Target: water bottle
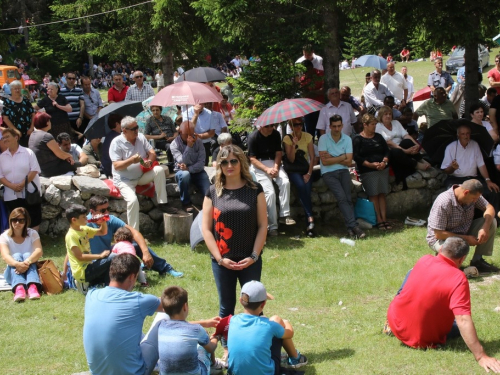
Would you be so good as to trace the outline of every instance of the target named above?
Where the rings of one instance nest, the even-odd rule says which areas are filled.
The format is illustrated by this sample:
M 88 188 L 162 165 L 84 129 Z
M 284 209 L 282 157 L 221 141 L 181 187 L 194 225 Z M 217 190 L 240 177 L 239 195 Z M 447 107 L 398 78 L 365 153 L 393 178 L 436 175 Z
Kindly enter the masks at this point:
M 347 238 L 341 238 L 340 241 L 342 243 L 352 247 L 355 246 L 355 241 Z

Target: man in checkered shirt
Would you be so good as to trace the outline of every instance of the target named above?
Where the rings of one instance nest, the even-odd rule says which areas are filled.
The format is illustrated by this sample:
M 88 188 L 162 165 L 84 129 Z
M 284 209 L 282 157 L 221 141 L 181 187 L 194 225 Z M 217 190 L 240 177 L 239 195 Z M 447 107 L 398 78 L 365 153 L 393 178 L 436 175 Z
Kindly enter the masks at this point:
M 144 101 L 150 97 L 155 95 L 153 88 L 148 84 L 144 84 L 144 74 L 140 71 L 135 71 L 133 75 L 133 79 L 135 83 L 135 85 L 130 86 L 128 90 L 126 95 L 125 100 L 138 101 Z
M 482 196 L 483 186 L 480 181 L 471 178 L 460 185 L 454 185 L 449 189 L 439 195 L 434 202 L 428 220 L 428 231 L 426 239 L 429 245 L 434 251 L 439 252 L 444 241 L 449 237 L 459 237 L 463 239 L 471 246 L 476 246 L 475 253 L 469 265 L 477 268 L 479 272 L 498 272 L 500 269 L 486 262 L 481 256 L 492 256 L 496 228 L 495 211 L 492 205 Z M 474 220 L 474 212 L 476 208 L 484 212 L 483 217 Z

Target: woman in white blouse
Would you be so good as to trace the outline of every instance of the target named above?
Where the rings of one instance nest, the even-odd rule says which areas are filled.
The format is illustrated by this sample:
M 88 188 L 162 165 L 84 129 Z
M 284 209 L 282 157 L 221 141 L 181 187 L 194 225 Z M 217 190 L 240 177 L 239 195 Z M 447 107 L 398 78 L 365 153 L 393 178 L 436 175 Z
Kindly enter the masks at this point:
M 375 131 L 383 136 L 390 150 L 389 160 L 396 177 L 396 183 L 403 182 L 404 188 L 406 188 L 406 177 L 414 173 L 415 169 L 424 170 L 430 168 L 430 164 L 425 161 L 420 153 L 420 145 L 408 134 L 399 121 L 393 119 L 393 113 L 391 108 L 385 106 L 380 108 L 378 115 L 378 121 Z
M 9 217 L 9 228 L 4 233 L 0 235 L 0 249 L 2 257 L 7 266 L 4 276 L 6 280 L 12 287 L 15 302 L 23 302 L 26 298 L 26 291 L 30 300 L 40 298 L 41 285 L 37 269 L 37 262 L 43 254 L 41 243 L 37 230 L 29 229 L 30 223 L 30 218 L 29 214 L 25 208 L 20 207 L 13 210 Z

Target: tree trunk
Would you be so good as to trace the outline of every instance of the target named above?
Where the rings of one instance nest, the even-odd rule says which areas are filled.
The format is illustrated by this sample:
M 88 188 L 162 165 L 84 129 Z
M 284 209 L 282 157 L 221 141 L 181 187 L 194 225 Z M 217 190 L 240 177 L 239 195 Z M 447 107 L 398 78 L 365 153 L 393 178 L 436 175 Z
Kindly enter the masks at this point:
M 89 76 L 93 78 L 94 78 L 94 72 L 93 65 L 94 67 L 93 59 L 93 55 L 89 53 L 88 55 L 89 69 Z M 86 20 L 86 33 L 89 34 L 90 32 L 90 23 L 88 17 Z
M 162 38 L 161 43 L 160 50 L 163 57 L 161 61 L 162 68 L 162 72 L 164 76 L 165 87 L 173 83 L 174 65 L 172 47 L 172 42 L 170 36 L 166 32 Z
M 477 102 L 479 99 L 478 83 L 479 85 L 478 76 L 478 70 L 479 66 L 478 61 L 478 46 L 477 41 L 469 42 L 465 47 L 465 56 L 464 54 L 465 62 L 465 108 L 464 117 L 470 119 L 469 110 L 471 104 Z
M 324 52 L 325 50 L 324 63 L 326 82 L 327 88 L 339 88 L 340 83 L 339 74 L 339 48 L 338 25 L 338 15 L 334 5 L 332 3 L 329 7 L 324 9 L 323 18 L 326 30 L 328 30 L 328 37 L 325 43 Z
M 22 1 L 20 5 L 21 5 L 22 9 L 21 20 L 21 24 L 23 28 L 23 30 L 25 45 L 28 46 L 29 44 L 29 31 L 27 27 L 26 18 L 26 10 L 25 8 L 26 6 L 24 1 Z

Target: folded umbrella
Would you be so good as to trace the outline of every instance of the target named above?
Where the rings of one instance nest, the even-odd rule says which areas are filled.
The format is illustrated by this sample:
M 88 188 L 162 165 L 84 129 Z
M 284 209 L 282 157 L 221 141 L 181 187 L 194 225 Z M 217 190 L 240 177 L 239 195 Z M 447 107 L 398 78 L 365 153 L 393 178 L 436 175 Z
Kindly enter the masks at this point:
M 298 98 L 296 99 L 286 99 L 283 101 L 277 103 L 265 110 L 256 121 L 254 125 L 257 127 L 278 123 L 300 117 L 302 117 L 307 114 L 318 111 L 325 105 L 313 99 L 305 98 Z
M 85 137 L 88 139 L 100 138 L 105 137 L 110 130 L 107 122 L 110 114 L 119 114 L 123 116 L 130 116 L 134 117 L 140 113 L 143 110 L 142 101 L 130 101 L 126 100 L 121 102 L 115 102 L 104 108 L 90 121 L 84 132 Z
M 387 61 L 383 58 L 379 56 L 375 55 L 364 55 L 356 59 L 355 64 L 356 66 L 371 67 L 378 69 L 386 69 L 387 67 Z
M 199 67 L 187 71 L 180 76 L 177 82 L 187 81 L 203 83 L 210 82 L 214 82 L 223 81 L 227 78 L 223 73 L 218 70 L 214 68 L 208 67 Z
M 203 212 L 204 211 L 200 210 L 195 218 L 192 223 L 190 231 L 190 243 L 191 249 L 194 249 L 196 246 L 198 244 L 204 240 L 202 232 L 202 218 Z
M 446 148 L 452 142 L 457 140 L 457 130 L 460 125 L 468 125 L 471 129 L 471 139 L 477 142 L 480 148 L 484 159 L 488 157 L 493 147 L 494 143 L 490 135 L 484 126 L 476 124 L 466 119 L 462 119 L 458 120 L 444 120 L 439 122 L 428 129 L 427 130 L 422 141 L 422 146 L 432 161 L 432 164 L 441 166 L 442 161 L 443 161 Z

